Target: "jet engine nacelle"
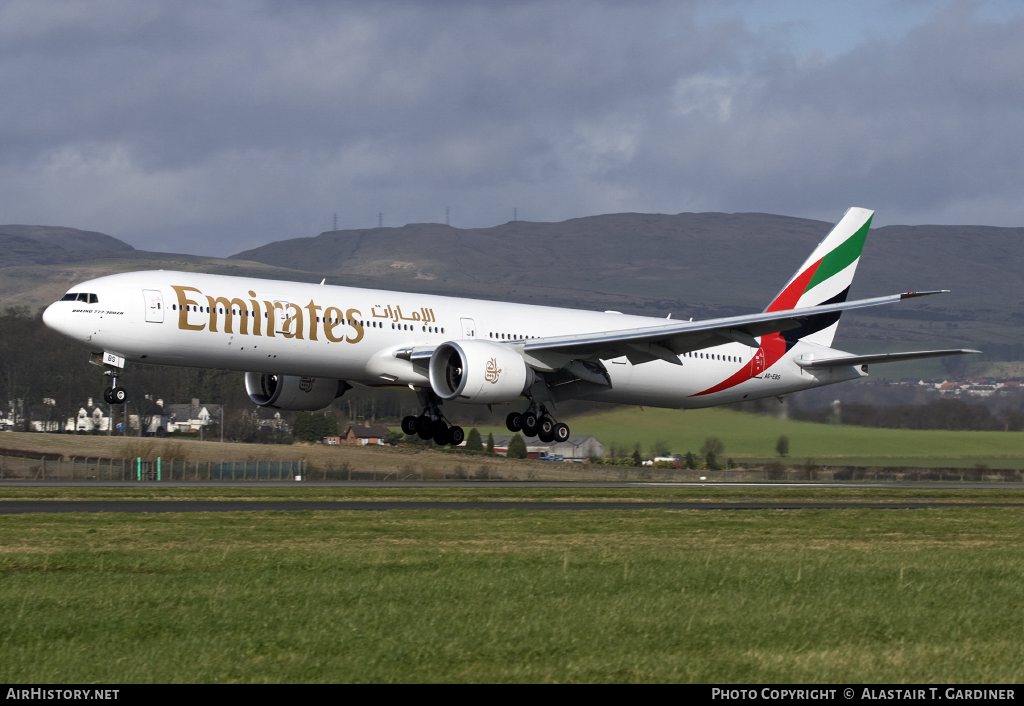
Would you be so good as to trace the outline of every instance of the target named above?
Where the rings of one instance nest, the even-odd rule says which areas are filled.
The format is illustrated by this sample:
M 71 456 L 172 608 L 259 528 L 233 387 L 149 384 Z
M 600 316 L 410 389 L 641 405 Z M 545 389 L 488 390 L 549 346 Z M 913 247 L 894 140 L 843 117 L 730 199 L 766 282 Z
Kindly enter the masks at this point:
M 245 375 L 246 390 L 250 399 L 259 406 L 292 411 L 313 411 L 325 408 L 335 399 L 351 387 L 347 382 L 334 379 L 277 375 L 250 372 Z
M 515 401 L 534 383 L 535 374 L 516 351 L 508 347 L 482 341 L 449 341 L 438 346 L 432 354 L 429 365 L 429 377 L 432 389 L 442 399 L 484 404 Z

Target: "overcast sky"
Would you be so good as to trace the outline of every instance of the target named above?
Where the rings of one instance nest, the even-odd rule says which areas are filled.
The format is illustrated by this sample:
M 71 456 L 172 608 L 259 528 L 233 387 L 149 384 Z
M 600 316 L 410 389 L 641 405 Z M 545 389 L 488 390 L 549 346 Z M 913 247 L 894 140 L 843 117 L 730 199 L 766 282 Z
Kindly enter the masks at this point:
M 876 223 L 1024 225 L 1024 10 L 1019 2 L 653 2 L 210 2 L 0 0 L 0 222 L 63 225 L 109 233 L 143 249 L 219 255 L 330 229 L 336 212 L 340 229 L 390 225 L 443 220 L 448 206 L 454 227 L 487 227 L 512 219 L 550 221 L 613 212 L 758 211 L 836 221 L 851 204 L 876 209 Z

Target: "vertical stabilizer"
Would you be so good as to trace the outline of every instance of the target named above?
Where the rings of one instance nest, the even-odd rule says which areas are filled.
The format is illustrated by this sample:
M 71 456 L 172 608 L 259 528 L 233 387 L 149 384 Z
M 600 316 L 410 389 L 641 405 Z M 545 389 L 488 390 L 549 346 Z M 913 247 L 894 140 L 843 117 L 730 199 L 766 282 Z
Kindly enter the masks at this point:
M 855 207 L 849 209 L 828 235 L 821 242 L 766 309 L 767 312 L 813 306 L 846 301 L 873 215 L 873 211 Z M 781 333 L 790 346 L 800 339 L 826 346 L 831 346 L 837 327 L 840 313 L 811 317 L 802 327 Z

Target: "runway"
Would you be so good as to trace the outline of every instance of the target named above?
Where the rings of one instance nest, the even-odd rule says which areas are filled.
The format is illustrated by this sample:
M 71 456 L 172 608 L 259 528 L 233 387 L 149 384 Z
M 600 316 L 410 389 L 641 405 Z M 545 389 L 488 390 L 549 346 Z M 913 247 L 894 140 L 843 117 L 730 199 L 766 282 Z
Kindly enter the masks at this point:
M 932 481 L 880 482 L 845 481 L 833 482 L 772 482 L 693 481 L 681 482 L 643 481 L 524 481 L 449 480 L 439 481 L 174 481 L 71 481 L 5 480 L 0 482 L 0 488 L 27 487 L 164 488 L 373 488 L 466 488 L 492 489 L 513 488 L 519 489 L 584 488 L 768 488 L 862 489 L 867 488 L 907 489 L 1002 490 L 1013 489 L 1024 490 L 1024 483 L 1010 482 Z
M 584 511 L 605 510 L 628 511 L 651 510 L 699 511 L 786 510 L 835 510 L 848 509 L 898 510 L 964 507 L 1009 507 L 1024 508 L 1024 502 L 950 502 L 937 500 L 878 502 L 813 502 L 772 501 L 758 502 L 585 502 L 496 501 L 492 502 L 426 501 L 162 501 L 158 500 L 104 501 L 16 501 L 0 501 L 0 515 L 36 513 L 71 513 L 75 512 L 98 513 L 196 513 L 200 512 L 307 511 L 447 511 L 470 510 L 495 511 Z

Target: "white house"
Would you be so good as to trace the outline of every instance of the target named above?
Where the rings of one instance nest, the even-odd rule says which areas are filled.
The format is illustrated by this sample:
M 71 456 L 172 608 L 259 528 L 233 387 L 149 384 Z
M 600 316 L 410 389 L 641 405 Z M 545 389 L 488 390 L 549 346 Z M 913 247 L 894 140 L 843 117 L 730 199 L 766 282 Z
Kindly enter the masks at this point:
M 202 428 L 207 428 L 213 424 L 219 422 L 221 417 L 221 405 L 208 404 L 203 406 L 197 398 L 193 398 L 190 404 L 176 404 L 164 405 L 161 400 L 156 401 L 163 411 L 159 421 L 154 428 L 164 426 L 167 432 L 197 432 Z
M 89 433 L 90 432 L 106 432 L 110 427 L 110 419 L 103 407 L 93 404 L 93 398 L 88 398 L 87 404 L 79 410 L 75 416 L 67 419 L 65 426 L 65 431 Z
M 592 457 L 600 457 L 604 455 L 604 446 L 597 439 L 590 435 L 572 435 L 564 442 L 543 442 L 536 438 L 523 437 L 527 447 L 528 458 L 534 459 L 558 457 L 567 462 L 580 462 Z M 508 446 L 511 440 L 511 436 L 502 435 L 494 437 L 495 452 L 501 455 L 507 454 Z

